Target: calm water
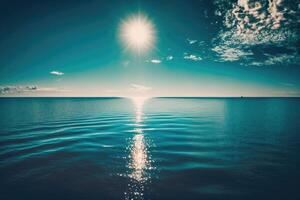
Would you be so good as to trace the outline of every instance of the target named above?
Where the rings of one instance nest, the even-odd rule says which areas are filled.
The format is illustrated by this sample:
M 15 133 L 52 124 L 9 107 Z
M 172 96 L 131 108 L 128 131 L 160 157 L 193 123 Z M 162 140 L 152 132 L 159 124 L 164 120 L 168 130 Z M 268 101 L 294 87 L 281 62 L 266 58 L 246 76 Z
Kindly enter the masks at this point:
M 115 98 L 1 98 L 0 106 L 0 199 L 6 200 L 23 199 L 70 199 L 74 200 L 95 199 L 201 199 L 300 199 L 299 189 L 300 171 L 300 99 L 294 98 L 223 98 L 216 99 L 186 98 L 155 98 L 144 102 Z

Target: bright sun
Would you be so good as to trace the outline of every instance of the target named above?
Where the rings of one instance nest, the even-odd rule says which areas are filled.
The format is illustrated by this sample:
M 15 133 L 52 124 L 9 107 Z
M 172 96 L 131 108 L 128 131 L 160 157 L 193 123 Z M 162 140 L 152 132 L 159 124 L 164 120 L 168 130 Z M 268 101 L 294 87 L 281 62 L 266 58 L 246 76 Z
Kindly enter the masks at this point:
M 123 43 L 125 44 L 126 48 L 128 48 L 133 51 L 140 53 L 144 52 L 148 50 L 153 46 L 155 38 L 155 32 L 154 27 L 150 20 L 146 18 L 148 17 L 138 14 L 128 18 L 121 23 L 120 32 L 120 36 Z

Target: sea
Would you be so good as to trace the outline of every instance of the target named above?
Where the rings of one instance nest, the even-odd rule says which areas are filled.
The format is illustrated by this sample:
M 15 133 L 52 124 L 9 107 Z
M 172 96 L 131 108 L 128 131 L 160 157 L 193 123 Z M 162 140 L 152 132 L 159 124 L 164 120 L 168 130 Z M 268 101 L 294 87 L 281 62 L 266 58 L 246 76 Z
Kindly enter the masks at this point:
M 267 200 L 300 200 L 300 98 L 148 98 L 28 98 L 0 98 L 0 200 L 149 200 L 240 200 L 247 199 L 256 200 L 260 199 Z

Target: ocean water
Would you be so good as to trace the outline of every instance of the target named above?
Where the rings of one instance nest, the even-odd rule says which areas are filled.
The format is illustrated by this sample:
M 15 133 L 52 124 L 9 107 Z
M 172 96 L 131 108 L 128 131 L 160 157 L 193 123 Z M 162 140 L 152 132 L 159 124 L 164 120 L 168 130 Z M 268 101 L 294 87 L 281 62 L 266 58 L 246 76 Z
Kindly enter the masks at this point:
M 136 199 L 170 199 L 174 200 L 193 199 L 211 200 L 222 199 L 300 199 L 299 183 L 300 179 L 300 98 L 155 98 L 146 100 L 140 99 L 132 100 L 124 98 L 0 98 L 0 200 L 41 199 L 45 200 L 60 199 L 69 200 Z

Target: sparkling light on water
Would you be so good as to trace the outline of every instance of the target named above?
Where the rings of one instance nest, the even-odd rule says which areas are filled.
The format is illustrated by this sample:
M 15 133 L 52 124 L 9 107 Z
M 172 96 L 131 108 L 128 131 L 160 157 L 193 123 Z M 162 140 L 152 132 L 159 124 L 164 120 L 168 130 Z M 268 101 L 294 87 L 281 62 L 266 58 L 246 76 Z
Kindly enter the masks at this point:
M 143 126 L 143 113 L 142 109 L 146 98 L 134 98 L 132 100 L 135 106 L 135 127 L 133 131 L 135 135 L 133 136 L 132 141 L 130 148 L 129 163 L 130 172 L 128 175 L 131 180 L 129 186 L 128 190 L 125 194 L 126 199 L 144 199 L 145 184 L 149 180 L 150 176 L 147 172 L 147 170 L 151 169 L 150 162 L 149 153 L 147 148 L 147 144 L 145 140 Z

